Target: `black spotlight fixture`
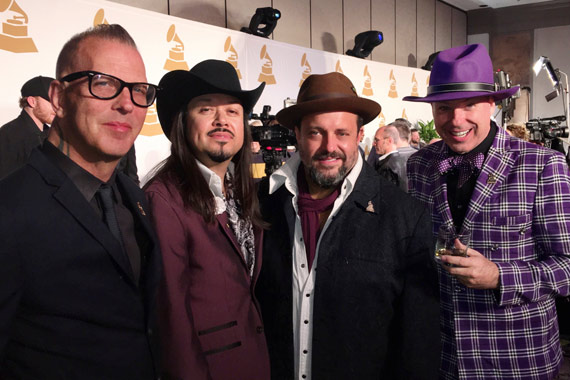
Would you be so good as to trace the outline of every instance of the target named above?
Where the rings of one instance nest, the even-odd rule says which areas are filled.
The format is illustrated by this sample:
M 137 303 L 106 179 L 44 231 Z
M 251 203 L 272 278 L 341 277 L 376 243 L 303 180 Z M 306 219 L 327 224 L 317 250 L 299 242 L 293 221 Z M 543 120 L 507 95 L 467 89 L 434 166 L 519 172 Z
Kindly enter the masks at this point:
M 439 53 L 439 50 L 438 52 L 432 53 L 428 58 L 425 65 L 421 67 L 423 69 L 429 71 L 431 71 L 434 62 L 436 58 Z
M 351 56 L 361 58 L 365 58 L 370 55 L 370 54 L 375 47 L 379 45 L 383 42 L 383 33 L 379 31 L 368 31 L 357 34 L 355 38 L 355 45 L 353 49 L 347 50 L 345 54 Z
M 278 21 L 281 17 L 281 12 L 275 8 L 267 7 L 262 8 L 257 8 L 255 13 L 252 17 L 250 22 L 249 27 L 242 27 L 241 31 L 246 33 L 255 35 L 267 38 L 272 33 L 276 26 Z

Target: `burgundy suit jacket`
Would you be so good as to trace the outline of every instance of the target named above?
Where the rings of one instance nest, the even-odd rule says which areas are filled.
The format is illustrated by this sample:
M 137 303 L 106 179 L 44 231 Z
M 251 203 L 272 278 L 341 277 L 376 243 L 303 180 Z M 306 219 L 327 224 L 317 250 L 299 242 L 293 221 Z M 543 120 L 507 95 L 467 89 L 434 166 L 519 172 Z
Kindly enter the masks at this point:
M 152 210 L 152 216 L 158 235 L 163 256 L 164 272 L 159 301 L 159 326 L 162 339 L 161 343 L 164 374 L 166 379 L 257 380 L 269 379 L 269 359 L 259 307 L 253 291 L 261 267 L 261 230 L 254 227 L 256 263 L 253 278 L 249 276 L 243 256 L 229 225 L 226 213 L 218 215 L 215 223 L 207 224 L 199 213 L 185 209 L 179 191 L 170 183 L 155 181 L 145 191 Z

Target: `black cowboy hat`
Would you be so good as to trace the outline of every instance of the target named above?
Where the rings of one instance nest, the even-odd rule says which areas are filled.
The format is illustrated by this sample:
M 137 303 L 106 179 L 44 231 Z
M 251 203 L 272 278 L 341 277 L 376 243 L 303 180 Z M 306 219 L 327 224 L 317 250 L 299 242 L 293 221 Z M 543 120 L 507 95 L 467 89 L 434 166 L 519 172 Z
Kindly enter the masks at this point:
M 159 84 L 160 89 L 157 96 L 157 112 L 161 126 L 167 138 L 169 138 L 174 115 L 181 109 L 187 105 L 191 99 L 200 95 L 218 93 L 230 95 L 238 99 L 243 107 L 245 115 L 250 113 L 264 89 L 265 83 L 253 90 L 242 90 L 235 68 L 228 62 L 210 59 L 200 62 L 188 71 L 184 70 L 175 70 L 164 75 Z

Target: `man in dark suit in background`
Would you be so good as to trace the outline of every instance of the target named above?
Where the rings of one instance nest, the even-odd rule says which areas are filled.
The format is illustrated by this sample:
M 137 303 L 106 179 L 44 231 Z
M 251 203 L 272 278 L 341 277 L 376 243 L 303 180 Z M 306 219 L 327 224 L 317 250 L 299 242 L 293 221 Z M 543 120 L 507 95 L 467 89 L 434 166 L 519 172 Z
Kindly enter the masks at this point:
M 77 35 L 67 42 L 57 59 L 56 79 L 51 83 L 50 97 L 56 116 L 48 138 L 40 148 L 34 150 L 27 165 L 2 180 L 0 186 L 0 379 L 156 379 L 156 369 L 155 302 L 160 264 L 159 251 L 147 212 L 143 193 L 129 178 L 115 171 L 117 163 L 131 147 L 142 127 L 148 107 L 155 100 L 156 86 L 147 84 L 144 63 L 131 37 L 120 25 L 101 25 Z
M 48 124 L 51 124 L 55 115 L 49 99 L 49 88 L 53 78 L 38 76 L 27 81 L 21 88 L 21 97 L 19 101 L 19 105 L 22 110 L 18 117 L 4 125 L 0 129 L 0 179 L 24 165 L 27 161 L 33 149 L 41 144 L 46 137 L 49 129 Z
M 264 234 L 263 264 L 256 290 L 260 302 L 269 351 L 272 379 L 436 379 L 439 366 L 439 310 L 437 277 L 432 258 L 433 246 L 429 213 L 409 196 L 380 177 L 371 166 L 365 164 L 358 150 L 359 137 L 363 133 L 362 126 L 375 118 L 381 109 L 377 102 L 358 97 L 350 80 L 340 73 L 308 76 L 301 87 L 296 105 L 280 111 L 276 118 L 281 124 L 295 130 L 299 154 L 261 183 L 260 194 L 262 214 L 272 227 Z
M 397 128 L 389 125 L 378 129 L 375 135 L 374 142 L 374 148 L 379 157 L 374 167 L 379 174 L 403 190 L 407 192 L 406 158 L 400 155 L 396 143 L 399 139 Z

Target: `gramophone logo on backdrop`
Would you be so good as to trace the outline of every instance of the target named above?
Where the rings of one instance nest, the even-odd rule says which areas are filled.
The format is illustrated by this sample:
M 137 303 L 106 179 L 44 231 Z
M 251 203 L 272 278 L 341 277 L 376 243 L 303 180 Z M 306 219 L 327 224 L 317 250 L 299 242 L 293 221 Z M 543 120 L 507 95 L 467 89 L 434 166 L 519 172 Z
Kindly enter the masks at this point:
M 388 97 L 393 98 L 397 98 L 398 96 L 397 90 L 396 87 L 396 80 L 392 69 L 390 72 L 389 81 L 390 79 L 390 88 L 388 93 Z
M 307 59 L 306 54 L 305 52 L 302 57 L 301 63 L 301 67 L 305 68 L 304 69 L 302 73 L 302 78 L 299 83 L 299 87 L 301 87 L 301 86 L 305 80 L 306 79 L 311 75 L 312 71 L 311 67 Z
M 27 15 L 23 9 L 17 4 L 15 0 L 0 0 L 0 17 L 2 21 L 2 29 L 0 33 L 0 49 L 16 53 L 23 53 L 36 52 L 38 51 L 32 38 L 28 34 L 28 26 L 29 20 Z
M 146 136 L 153 136 L 163 134 L 163 131 L 160 125 L 157 113 L 156 104 L 155 102 L 153 105 L 148 108 L 147 113 L 142 130 L 141 130 L 140 134 Z
M 385 126 L 385 117 L 383 113 L 381 111 L 379 115 L 378 114 L 379 123 L 379 127 L 381 127 Z
M 236 50 L 231 42 L 231 36 L 228 36 L 225 42 L 224 47 L 224 52 L 229 52 L 229 56 L 226 58 L 226 62 L 230 63 L 235 69 L 238 77 L 239 79 L 243 79 L 240 71 L 238 67 L 238 55 Z
M 339 73 L 343 74 L 343 71 L 340 64 L 340 59 L 339 61 L 338 59 L 335 67 L 335 71 Z
M 400 116 L 404 119 L 408 120 L 408 116 L 407 116 L 405 108 L 404 108 L 402 112 L 402 116 Z
M 179 70 L 189 70 L 188 64 L 186 62 L 184 56 L 184 45 L 180 38 L 176 33 L 174 24 L 172 24 L 169 29 L 167 33 L 166 40 L 170 43 L 169 56 L 165 62 L 164 69 L 168 71 Z
M 102 8 L 98 10 L 94 17 L 93 24 L 94 27 L 101 24 L 105 24 L 107 25 L 109 24 L 107 19 L 105 17 L 105 13 L 103 8 Z
M 272 72 L 273 66 L 272 60 L 270 56 L 267 51 L 266 45 L 263 46 L 260 52 L 260 59 L 264 61 L 258 79 L 259 82 L 266 82 L 267 85 L 271 85 L 276 84 L 276 79 Z
M 371 80 L 371 75 L 369 72 L 368 67 L 366 64 L 363 74 L 365 78 L 364 87 L 362 93 L 363 95 L 368 96 L 372 96 L 373 92 Z
M 419 96 L 418 89 L 418 82 L 415 76 L 415 73 L 413 73 L 412 78 L 412 80 L 411 80 L 413 84 L 412 87 L 411 96 Z
M 430 75 L 429 74 L 426 80 L 426 86 L 429 86 L 430 79 Z

